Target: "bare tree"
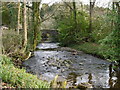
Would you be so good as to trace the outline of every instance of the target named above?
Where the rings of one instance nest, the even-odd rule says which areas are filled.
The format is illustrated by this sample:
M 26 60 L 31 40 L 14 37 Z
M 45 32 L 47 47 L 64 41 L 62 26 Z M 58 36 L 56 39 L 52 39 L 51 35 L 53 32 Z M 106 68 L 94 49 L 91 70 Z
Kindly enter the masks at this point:
M 63 0 L 62 0 L 66 6 L 68 6 L 70 9 L 70 11 L 74 11 L 73 10 L 72 6 L 68 4 L 68 3 Z

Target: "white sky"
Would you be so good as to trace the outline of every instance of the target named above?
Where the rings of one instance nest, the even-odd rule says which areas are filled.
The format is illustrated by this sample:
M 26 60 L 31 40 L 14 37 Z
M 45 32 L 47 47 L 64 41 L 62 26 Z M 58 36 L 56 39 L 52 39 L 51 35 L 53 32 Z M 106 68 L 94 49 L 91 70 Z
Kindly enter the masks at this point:
M 96 0 L 96 5 L 100 7 L 107 7 L 108 6 L 108 2 L 109 3 L 112 1 L 120 1 L 120 0 Z M 50 5 L 54 3 L 55 2 L 59 2 L 63 0 L 61 0 L 42 0 L 43 3 L 49 3 Z M 78 2 L 82 1 L 84 4 L 89 4 L 89 0 L 75 0 Z M 71 0 L 64 0 L 65 1 L 73 1 Z

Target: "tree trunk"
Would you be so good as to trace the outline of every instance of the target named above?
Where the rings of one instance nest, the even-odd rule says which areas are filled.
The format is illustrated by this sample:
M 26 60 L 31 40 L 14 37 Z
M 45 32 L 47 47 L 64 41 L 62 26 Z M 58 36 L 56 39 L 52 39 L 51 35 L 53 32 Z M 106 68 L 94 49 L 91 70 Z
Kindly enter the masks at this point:
M 116 3 L 116 7 L 117 7 L 117 23 L 115 27 L 116 27 L 116 32 L 117 32 L 117 35 L 116 35 L 117 36 L 117 43 L 116 46 L 118 50 L 117 51 L 117 53 L 118 55 L 117 55 L 119 57 L 118 64 L 119 64 L 119 68 L 120 68 L 120 49 L 119 48 L 120 48 L 120 5 L 119 5 L 119 2 L 115 2 Z M 119 70 L 120 70 L 120 69 Z
M 24 0 L 24 9 L 23 16 L 24 14 L 24 18 L 23 22 L 24 20 L 23 25 L 24 35 L 24 39 L 23 46 L 25 49 L 27 45 L 27 27 L 26 14 L 27 16 L 26 7 L 26 0 Z
M 2 53 L 2 49 L 3 45 L 2 42 L 2 28 L 1 24 L 2 26 L 2 21 L 0 19 L 0 56 Z M 2 18 L 2 3 L 0 1 L 0 18 Z
M 118 9 L 118 31 L 119 29 L 120 30 L 120 6 L 119 4 Z M 119 40 L 118 42 L 118 46 L 120 49 L 120 42 Z M 119 34 L 118 32 L 119 37 L 118 39 L 120 40 L 120 31 L 119 30 Z M 120 57 L 119 59 L 119 71 L 120 69 Z M 117 56 L 120 56 L 120 50 L 119 51 L 119 55 Z
M 113 11 L 115 8 L 115 2 L 113 2 L 112 5 Z
M 75 0 L 73 0 L 73 7 L 74 19 L 76 25 L 77 22 L 76 21 L 77 13 L 76 8 L 76 4 Z
M 19 35 L 20 23 L 20 0 L 18 2 L 18 20 L 17 25 L 18 23 L 17 30 L 18 35 Z
M 0 25 L 0 56 L 2 53 L 2 27 Z
M 40 13 L 39 8 L 40 2 L 33 2 L 33 27 L 34 35 L 33 46 L 33 50 L 35 50 L 38 42 L 37 41 L 38 36 L 39 32 L 40 20 Z
M 89 33 L 93 32 L 92 31 L 92 14 L 95 3 L 96 0 L 94 0 L 92 3 L 91 0 L 90 1 L 90 8 L 89 15 L 90 13 L 89 25 Z
M 28 23 L 28 27 L 27 27 L 29 31 L 27 32 L 29 32 L 31 28 L 30 27 L 30 16 L 31 18 L 30 13 L 30 8 L 28 8 L 28 15 L 27 13 L 28 18 L 27 19 Z
M 92 28 L 92 2 L 90 2 L 90 12 L 89 10 L 90 16 L 89 27 L 89 31 L 91 34 Z
M 77 27 L 77 15 L 76 4 L 75 0 L 73 0 L 73 12 L 74 24 L 74 32 L 75 36 L 76 36 L 78 32 Z
M 114 20 L 111 20 L 111 30 L 115 29 L 114 28 Z M 112 2 L 112 9 L 114 12 L 115 8 L 115 2 Z

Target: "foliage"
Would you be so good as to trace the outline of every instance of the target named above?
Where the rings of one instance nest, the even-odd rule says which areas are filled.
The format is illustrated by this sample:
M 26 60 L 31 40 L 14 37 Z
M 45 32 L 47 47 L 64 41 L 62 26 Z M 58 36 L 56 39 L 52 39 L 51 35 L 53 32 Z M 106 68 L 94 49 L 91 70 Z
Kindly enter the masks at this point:
M 3 39 L 2 37 L 3 41 L 4 51 L 5 54 L 12 53 L 21 48 L 22 44 L 22 35 L 17 35 L 17 32 L 16 32 L 12 30 L 4 30 L 3 33 Z
M 43 19 L 45 15 L 50 13 L 53 12 L 53 8 L 54 10 L 53 5 L 49 6 L 48 4 L 42 4 L 41 10 L 40 11 L 40 15 L 41 19 Z
M 7 56 L 1 56 L 0 54 L 0 61 L 1 65 L 6 65 L 4 64 L 10 65 L 8 64 L 12 65 L 11 59 L 6 57 Z
M 5 25 L 9 26 L 11 28 L 15 29 L 17 26 L 17 13 L 18 9 L 15 7 L 17 7 L 16 3 L 3 3 L 2 14 L 2 23 Z
M 97 15 L 97 16 L 93 18 L 93 24 L 92 28 L 93 26 L 92 36 L 93 42 L 94 40 L 97 44 L 98 42 L 98 41 L 103 39 L 112 32 L 113 27 L 114 29 L 114 25 L 113 21 L 115 21 L 115 12 L 113 11 L 109 11 L 107 15 L 105 12 L 105 14 L 101 16 L 99 15 Z
M 1 57 L 0 60 L 1 58 L 0 63 L 0 77 L 2 78 L 3 82 L 5 82 L 9 83 L 13 86 L 21 88 L 49 88 L 49 84 L 46 82 L 44 82 L 38 79 L 37 76 L 31 74 L 25 73 L 27 72 L 23 69 L 19 69 L 14 67 L 10 59 L 11 58 L 9 58 L 5 56 L 0 56 Z
M 62 18 L 58 19 L 58 23 L 59 35 L 59 40 L 61 44 L 62 45 L 66 46 L 72 43 L 76 43 L 81 41 L 88 36 L 88 31 L 87 33 L 88 25 L 87 14 L 84 12 L 78 12 L 76 22 L 78 23 L 75 23 L 74 18 L 74 16 L 72 14 L 65 17 L 61 19 Z
M 102 46 L 101 48 L 106 48 L 106 51 L 104 52 L 100 52 L 104 54 L 103 55 L 107 58 L 108 58 L 113 61 L 119 61 L 120 59 L 120 15 L 119 14 L 115 16 L 117 17 L 115 21 L 114 20 L 115 24 L 115 27 L 111 33 L 107 36 L 106 37 L 106 38 L 100 41 Z

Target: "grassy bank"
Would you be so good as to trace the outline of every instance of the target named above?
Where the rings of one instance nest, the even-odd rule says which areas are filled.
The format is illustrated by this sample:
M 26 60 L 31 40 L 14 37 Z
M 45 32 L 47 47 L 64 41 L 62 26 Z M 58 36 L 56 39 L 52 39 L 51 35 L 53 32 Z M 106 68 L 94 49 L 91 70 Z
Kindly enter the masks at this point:
M 26 72 L 24 69 L 19 69 L 15 67 L 14 66 L 10 58 L 9 58 L 5 56 L 0 56 L 0 77 L 4 83 L 7 83 L 14 87 L 23 88 L 48 88 L 50 87 L 48 83 L 46 82 L 44 82 L 38 79 L 37 76 L 27 73 Z
M 89 42 L 84 42 L 86 43 L 78 44 L 73 45 L 73 44 L 68 47 L 70 47 L 77 50 L 82 51 L 88 54 L 92 54 L 94 56 L 99 57 L 104 59 L 104 57 L 102 53 L 100 52 L 105 50 L 103 49 L 98 48 L 101 46 L 98 44 L 97 44 Z

